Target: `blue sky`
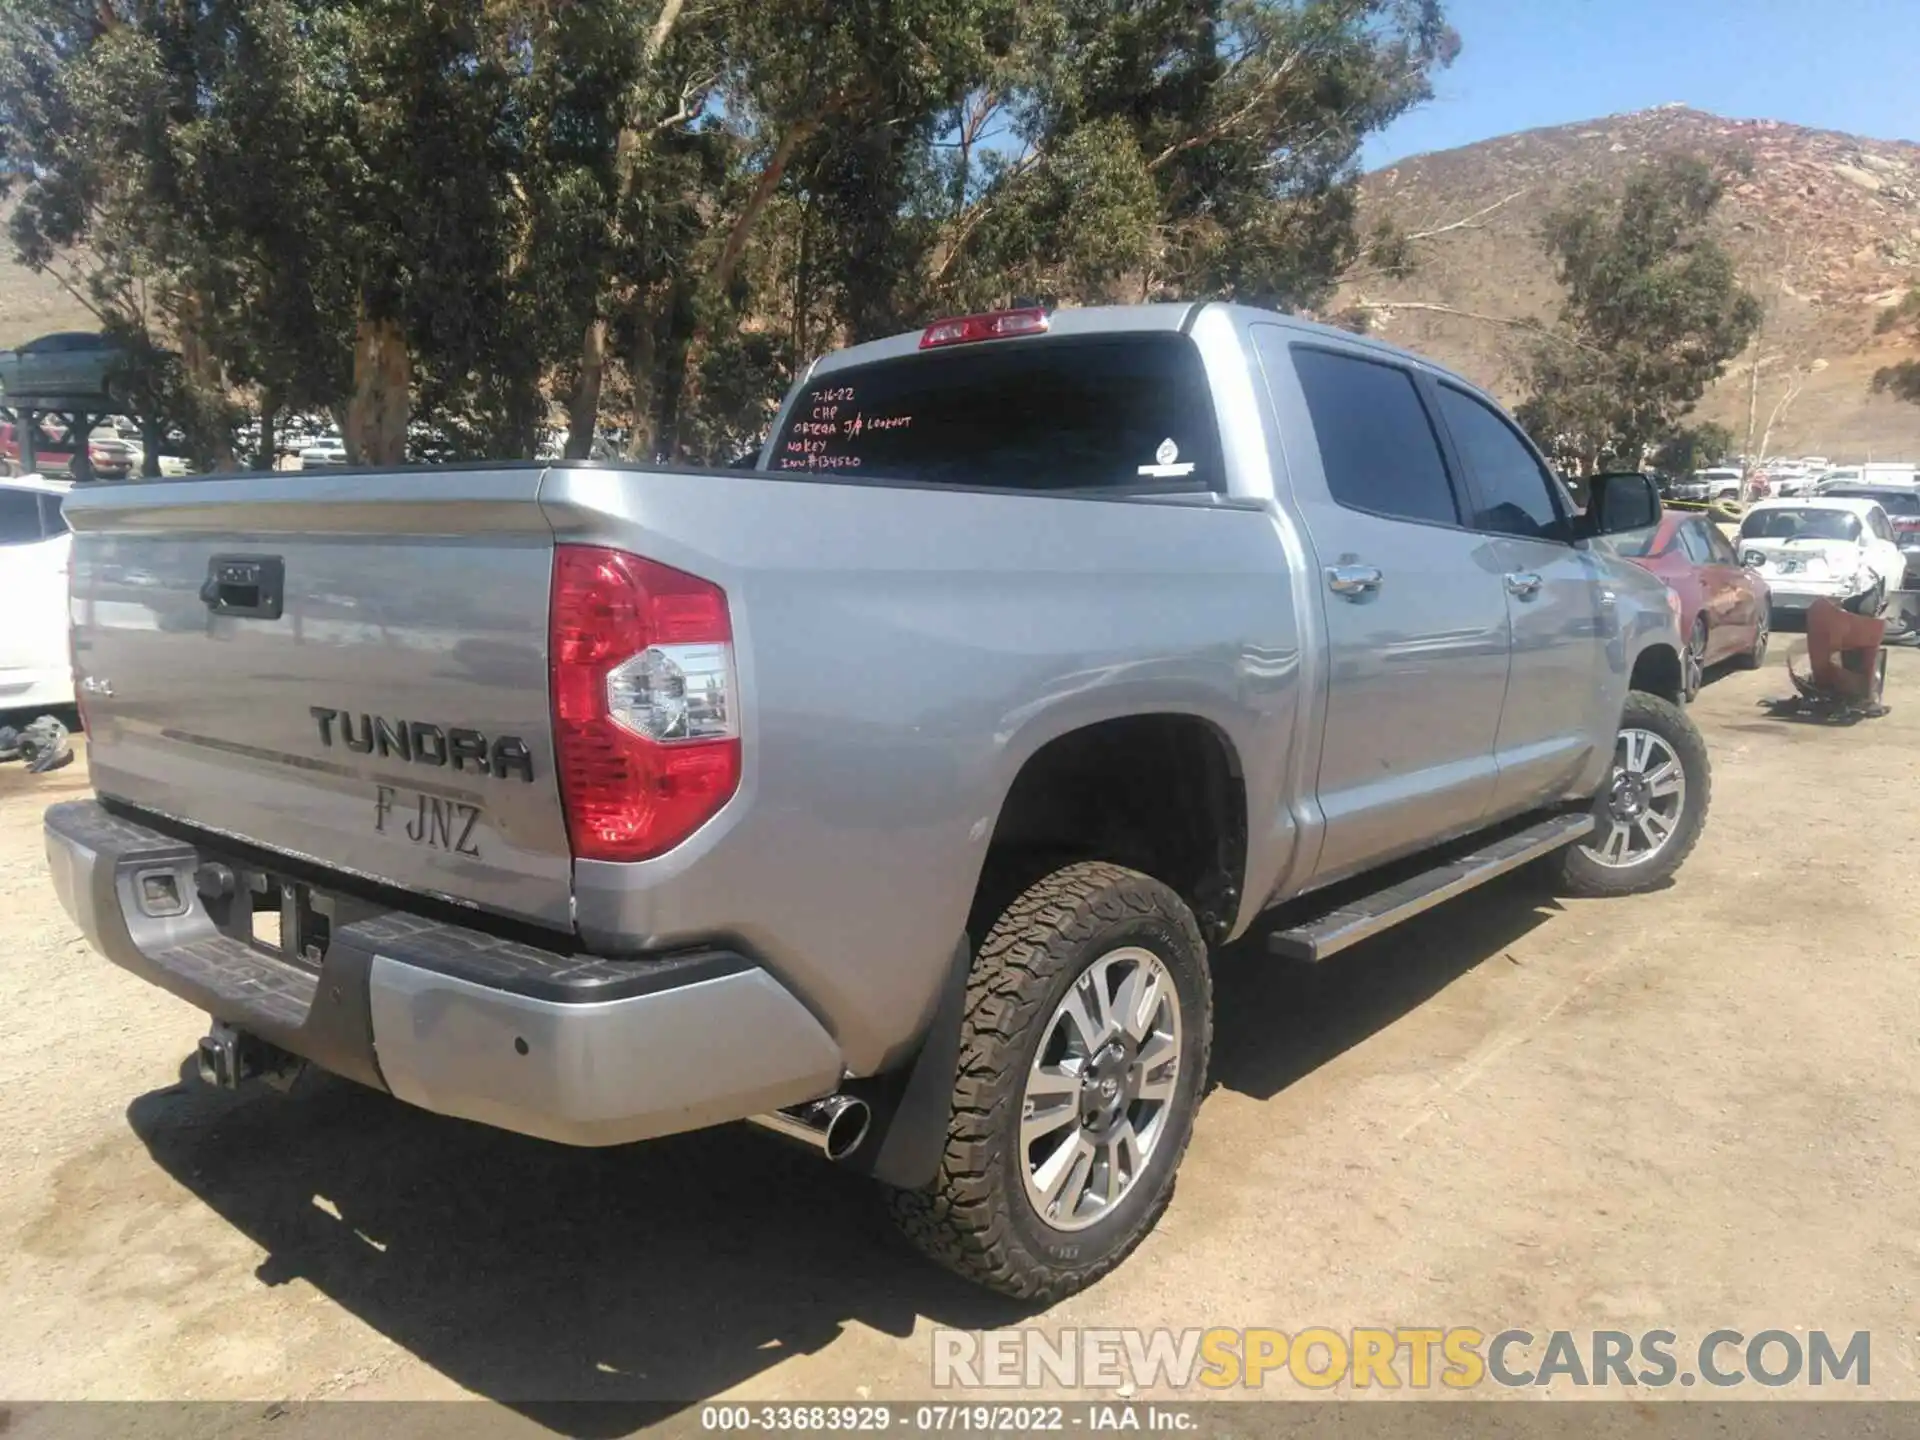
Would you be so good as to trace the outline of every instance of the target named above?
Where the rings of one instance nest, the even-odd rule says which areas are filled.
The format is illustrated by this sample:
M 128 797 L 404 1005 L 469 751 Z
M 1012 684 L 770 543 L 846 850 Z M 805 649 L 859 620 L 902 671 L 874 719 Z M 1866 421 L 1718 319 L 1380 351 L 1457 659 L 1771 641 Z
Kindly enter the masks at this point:
M 1447 0 L 1447 14 L 1464 45 L 1453 67 L 1436 77 L 1436 97 L 1370 141 L 1362 157 L 1369 168 L 1513 131 L 1577 121 L 1674 102 L 1736 118 L 1768 118 L 1884 139 L 1920 140 L 1920 0 Z

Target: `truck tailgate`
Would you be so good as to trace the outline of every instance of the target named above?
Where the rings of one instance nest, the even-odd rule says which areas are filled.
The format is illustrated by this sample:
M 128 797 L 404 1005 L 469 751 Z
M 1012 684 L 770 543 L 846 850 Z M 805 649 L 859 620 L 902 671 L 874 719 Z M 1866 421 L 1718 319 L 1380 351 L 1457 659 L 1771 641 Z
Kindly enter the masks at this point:
M 321 865 L 560 928 L 571 925 L 571 862 L 551 743 L 546 631 L 554 538 L 538 507 L 539 467 L 474 471 L 340 474 L 87 487 L 66 502 L 74 537 L 71 610 L 94 785 L 104 795 Z

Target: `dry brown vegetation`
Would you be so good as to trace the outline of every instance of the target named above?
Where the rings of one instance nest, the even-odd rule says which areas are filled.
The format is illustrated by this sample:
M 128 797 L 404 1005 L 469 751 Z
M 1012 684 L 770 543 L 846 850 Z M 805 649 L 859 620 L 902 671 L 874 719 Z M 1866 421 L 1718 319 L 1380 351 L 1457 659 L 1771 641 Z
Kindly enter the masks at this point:
M 1374 333 L 1455 366 L 1509 400 L 1518 400 L 1516 356 L 1527 336 L 1510 322 L 1552 319 L 1560 293 L 1535 233 L 1543 216 L 1582 182 L 1615 183 L 1650 157 L 1673 151 L 1745 155 L 1753 173 L 1731 187 L 1716 222 L 1749 287 L 1769 304 L 1760 383 L 1758 409 L 1762 426 L 1795 369 L 1825 360 L 1774 428 L 1774 453 L 1822 453 L 1844 459 L 1920 457 L 1920 409 L 1868 391 L 1874 369 L 1902 356 L 1894 339 L 1872 333 L 1876 317 L 1920 278 L 1920 144 L 1867 139 L 1764 120 L 1731 120 L 1681 107 L 1664 107 L 1572 125 L 1524 132 L 1408 160 L 1369 176 L 1363 189 L 1368 221 L 1385 214 L 1411 232 L 1450 226 L 1418 246 L 1419 269 L 1406 280 L 1359 276 L 1344 289 L 1341 302 L 1404 300 L 1431 307 L 1374 310 Z M 1701 406 L 1698 418 L 1720 421 L 1745 436 L 1751 355 L 1735 363 Z M 1487 210 L 1465 227 L 1448 223 Z

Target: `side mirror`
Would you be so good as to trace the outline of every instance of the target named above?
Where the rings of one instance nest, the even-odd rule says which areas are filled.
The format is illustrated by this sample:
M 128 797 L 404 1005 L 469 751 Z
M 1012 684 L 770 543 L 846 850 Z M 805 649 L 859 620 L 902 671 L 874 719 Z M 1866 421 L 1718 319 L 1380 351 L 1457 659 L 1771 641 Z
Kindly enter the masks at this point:
M 1647 476 L 1637 472 L 1619 472 L 1597 475 L 1588 482 L 1589 499 L 1583 517 L 1582 534 L 1587 537 L 1612 535 L 1645 528 L 1657 524 L 1663 511 L 1657 485 Z

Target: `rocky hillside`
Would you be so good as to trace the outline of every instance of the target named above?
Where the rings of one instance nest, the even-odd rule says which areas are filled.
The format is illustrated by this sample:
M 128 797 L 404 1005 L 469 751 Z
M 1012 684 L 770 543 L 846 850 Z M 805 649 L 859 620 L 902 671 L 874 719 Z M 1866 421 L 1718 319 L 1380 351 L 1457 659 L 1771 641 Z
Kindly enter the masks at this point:
M 1575 125 L 1524 132 L 1409 160 L 1366 177 L 1363 200 L 1370 214 L 1390 213 L 1406 231 L 1432 231 L 1485 210 L 1481 218 L 1421 242 L 1421 270 L 1406 281 L 1359 280 L 1345 288 L 1342 303 L 1408 301 L 1470 312 L 1481 320 L 1405 307 L 1371 311 L 1375 333 L 1453 365 L 1509 400 L 1517 398 L 1515 360 L 1521 340 L 1504 321 L 1551 318 L 1560 296 L 1535 235 L 1541 217 L 1581 181 L 1616 182 L 1649 157 L 1670 151 L 1740 151 L 1752 160 L 1752 174 L 1725 202 L 1718 222 L 1750 288 L 1770 302 L 1762 356 L 1779 356 L 1761 368 L 1758 410 L 1763 426 L 1794 366 L 1806 371 L 1805 388 L 1774 427 L 1772 453 L 1821 453 L 1838 458 L 1920 458 L 1920 408 L 1868 394 L 1871 372 L 1901 353 L 1872 331 L 1877 314 L 1920 280 L 1920 145 L 1810 130 L 1774 121 L 1730 120 L 1677 105 Z M 1700 413 L 1745 435 L 1751 372 L 1743 360 L 1709 394 Z
M 11 203 L 0 203 L 0 350 L 49 331 L 97 328 L 93 316 L 49 276 L 34 274 L 13 262 L 11 245 L 6 236 L 6 225 L 12 210 Z

